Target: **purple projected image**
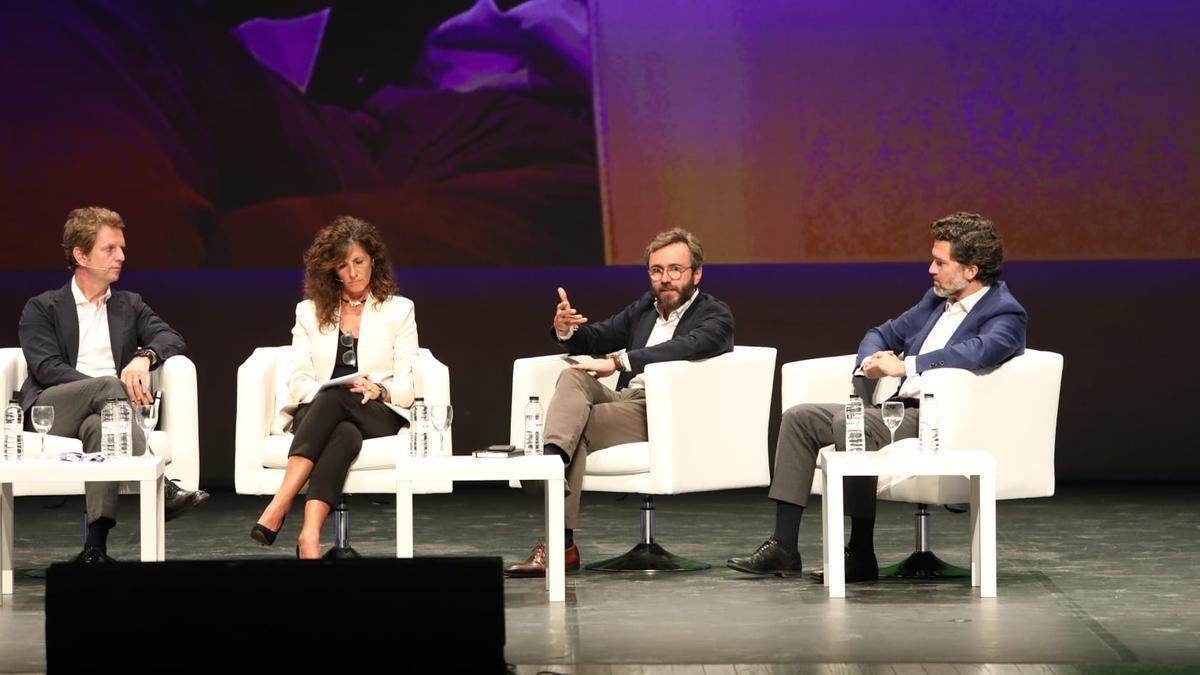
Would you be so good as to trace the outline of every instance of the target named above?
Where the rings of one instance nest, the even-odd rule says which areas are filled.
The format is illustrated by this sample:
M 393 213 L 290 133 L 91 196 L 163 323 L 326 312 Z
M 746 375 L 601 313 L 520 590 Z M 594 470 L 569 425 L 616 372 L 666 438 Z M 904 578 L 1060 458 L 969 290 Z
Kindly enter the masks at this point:
M 95 203 L 121 212 L 136 241 L 138 267 L 161 269 L 209 267 L 295 267 L 313 233 L 341 213 L 366 218 L 384 232 L 396 264 L 407 266 L 602 263 L 601 218 L 590 92 L 586 7 L 571 0 L 532 3 L 454 0 L 440 3 L 182 2 L 53 0 L 42 3 L 5 3 L 0 10 L 0 43 L 5 51 L 0 86 L 8 95 L 0 115 L 4 152 L 0 164 L 0 200 L 7 208 L 1 231 L 26 243 L 0 250 L 0 265 L 7 269 L 55 269 L 63 264 L 58 242 L 67 211 Z M 260 23 L 233 31 L 261 14 L 276 19 L 304 16 L 324 12 L 274 34 Z
M 657 0 L 608 0 L 593 4 L 597 98 L 611 263 L 636 263 L 646 240 L 669 218 L 689 225 L 714 252 L 714 262 L 846 262 L 920 260 L 928 255 L 927 223 L 962 209 L 985 214 L 1001 227 L 1013 259 L 1038 260 L 1200 258 L 1200 49 L 1200 3 L 1175 0 L 1038 0 L 893 3 L 869 0 Z

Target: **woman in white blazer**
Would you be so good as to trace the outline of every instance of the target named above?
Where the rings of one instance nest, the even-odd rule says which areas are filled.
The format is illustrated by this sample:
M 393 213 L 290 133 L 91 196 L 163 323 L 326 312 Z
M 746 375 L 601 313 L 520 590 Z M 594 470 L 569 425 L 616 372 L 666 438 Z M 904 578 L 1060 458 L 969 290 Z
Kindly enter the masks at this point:
M 292 363 L 288 384 L 289 401 L 279 411 L 294 435 L 282 485 L 251 530 L 251 537 L 263 545 L 273 544 L 296 495 L 307 480 L 309 484 L 296 555 L 302 558 L 320 558 L 320 531 L 343 486 L 351 463 L 357 457 L 364 439 L 396 434 L 407 423 L 406 414 L 414 399 L 412 364 L 418 349 L 414 304 L 398 295 L 385 246 L 377 230 L 367 222 L 344 215 L 320 231 L 305 255 L 305 299 L 296 306 L 296 322 L 292 330 Z M 330 379 L 352 376 L 349 381 L 340 385 L 321 386 Z

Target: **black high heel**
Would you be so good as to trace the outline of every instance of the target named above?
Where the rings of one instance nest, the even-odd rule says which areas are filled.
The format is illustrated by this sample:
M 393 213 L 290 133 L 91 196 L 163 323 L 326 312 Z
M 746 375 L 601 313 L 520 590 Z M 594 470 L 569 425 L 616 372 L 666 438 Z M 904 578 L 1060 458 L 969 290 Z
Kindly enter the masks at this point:
M 253 540 L 265 546 L 272 546 L 282 528 L 283 523 L 281 520 L 280 530 L 272 530 L 258 523 L 253 526 L 250 535 Z

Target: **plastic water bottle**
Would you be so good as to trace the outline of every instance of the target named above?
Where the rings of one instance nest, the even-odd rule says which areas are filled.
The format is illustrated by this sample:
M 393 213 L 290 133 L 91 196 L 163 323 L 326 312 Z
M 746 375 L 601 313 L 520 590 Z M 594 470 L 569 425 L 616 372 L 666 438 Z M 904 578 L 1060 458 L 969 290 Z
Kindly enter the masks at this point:
M 133 418 L 131 405 L 127 399 L 115 399 L 116 437 L 116 454 L 121 457 L 128 457 L 132 456 L 133 445 L 132 430 Z
M 864 406 L 862 398 L 856 393 L 852 392 L 845 407 L 846 430 L 845 445 L 847 452 L 856 453 L 865 452 L 865 437 Z
M 544 451 L 543 442 L 543 424 L 544 414 L 542 406 L 537 396 L 531 396 L 524 410 L 525 421 L 524 444 L 523 448 L 525 456 L 536 455 L 542 455 Z
M 411 420 L 410 441 L 410 456 L 414 458 L 428 457 L 429 451 L 429 411 L 422 397 L 417 397 L 410 409 Z
M 24 421 L 23 410 L 19 404 L 19 391 L 13 391 L 11 400 L 7 404 L 4 420 L 4 437 L 3 458 L 13 460 L 22 459 L 24 455 L 23 446 L 23 433 Z
M 117 438 L 116 399 L 110 398 L 105 401 L 101 414 L 101 455 L 106 459 L 112 458 L 116 454 L 117 444 Z
M 919 439 L 920 451 L 928 453 L 939 453 L 938 422 L 938 412 L 935 398 L 932 393 L 923 393 L 919 414 Z

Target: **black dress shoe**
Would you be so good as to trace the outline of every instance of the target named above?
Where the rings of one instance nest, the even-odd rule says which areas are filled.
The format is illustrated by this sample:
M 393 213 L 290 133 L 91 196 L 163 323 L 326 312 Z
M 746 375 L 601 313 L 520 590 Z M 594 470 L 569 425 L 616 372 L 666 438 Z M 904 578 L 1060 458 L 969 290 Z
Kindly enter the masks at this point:
M 846 547 L 844 568 L 845 583 L 852 583 L 877 581 L 879 577 L 877 558 L 873 552 L 868 554 L 860 553 L 852 553 L 850 549 Z M 814 570 L 811 575 L 818 582 L 824 583 L 824 570 Z
M 265 546 L 273 545 L 278 535 L 279 530 L 272 530 L 256 522 L 250 533 L 250 537 L 255 541 Z M 282 521 L 280 527 L 282 530 Z
M 170 521 L 178 517 L 209 498 L 209 494 L 202 490 L 190 491 L 184 490 L 177 485 L 174 479 L 165 479 L 164 484 L 164 521 Z
M 107 555 L 105 549 L 95 545 L 85 544 L 81 552 L 74 558 L 72 562 L 85 564 L 98 563 L 117 562 Z
M 727 562 L 727 566 L 735 570 L 747 573 L 764 575 L 771 574 L 783 577 L 801 576 L 802 572 L 802 562 L 800 553 L 795 550 L 788 550 L 773 537 L 763 543 L 754 553 L 747 557 L 730 558 Z
M 873 581 L 877 581 L 879 577 L 879 571 L 877 559 L 874 553 L 856 553 L 847 548 L 845 555 L 845 581 L 849 583 Z

